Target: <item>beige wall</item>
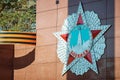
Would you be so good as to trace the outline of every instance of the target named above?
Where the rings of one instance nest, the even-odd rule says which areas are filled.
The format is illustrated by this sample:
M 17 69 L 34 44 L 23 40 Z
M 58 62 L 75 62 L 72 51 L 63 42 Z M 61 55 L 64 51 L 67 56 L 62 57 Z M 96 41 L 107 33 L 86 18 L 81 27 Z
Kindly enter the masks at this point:
M 60 0 L 60 2 L 57 6 L 55 3 L 56 0 L 37 0 L 37 14 L 36 19 L 37 23 L 36 27 L 37 33 L 37 42 L 35 52 L 35 61 L 30 65 L 24 68 L 20 69 L 14 70 L 14 80 L 66 80 L 66 75 L 62 77 L 61 74 L 62 69 L 63 65 L 59 60 L 57 57 L 56 52 L 56 46 L 57 40 L 53 35 L 52 33 L 60 30 L 65 18 L 67 17 L 68 13 L 68 0 Z M 120 63 L 120 48 L 119 50 L 120 44 L 120 27 L 120 0 L 115 0 L 115 59 L 115 78 L 116 80 L 120 80 L 120 67 L 119 69 Z M 15 46 L 15 57 L 18 57 L 26 55 L 29 52 L 34 49 L 34 46 L 20 45 L 19 44 Z
M 115 0 L 115 22 L 114 20 L 115 24 L 115 76 L 116 80 L 120 80 L 120 48 L 119 50 L 120 46 L 120 0 Z
M 35 56 L 35 61 L 30 65 L 24 68 L 20 69 L 14 70 L 14 80 L 66 80 L 66 79 L 65 75 L 64 77 L 61 76 L 62 64 L 58 59 L 56 53 L 56 41 L 57 41 L 55 37 L 54 37 L 52 33 L 55 32 L 61 28 L 59 28 L 63 23 L 63 22 L 67 15 L 67 7 L 68 1 L 66 0 L 61 0 L 60 4 L 58 6 L 54 3 L 56 3 L 56 0 L 37 0 L 37 14 L 36 19 L 37 23 L 36 27 L 37 31 L 37 40 Z M 25 45 L 19 45 L 19 44 L 15 46 L 15 57 L 18 57 L 26 55 L 29 52 L 33 49 L 34 49 L 34 47 Z

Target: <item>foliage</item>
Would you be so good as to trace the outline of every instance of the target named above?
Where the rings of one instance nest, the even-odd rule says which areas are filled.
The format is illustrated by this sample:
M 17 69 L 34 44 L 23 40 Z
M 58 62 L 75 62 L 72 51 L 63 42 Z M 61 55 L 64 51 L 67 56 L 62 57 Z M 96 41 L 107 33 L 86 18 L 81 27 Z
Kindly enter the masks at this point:
M 26 32 L 33 31 L 35 30 L 35 25 L 36 11 L 35 12 L 36 7 L 35 9 L 36 4 L 35 0 L 0 0 L 0 30 L 3 31 L 23 31 L 21 32 L 26 31 Z

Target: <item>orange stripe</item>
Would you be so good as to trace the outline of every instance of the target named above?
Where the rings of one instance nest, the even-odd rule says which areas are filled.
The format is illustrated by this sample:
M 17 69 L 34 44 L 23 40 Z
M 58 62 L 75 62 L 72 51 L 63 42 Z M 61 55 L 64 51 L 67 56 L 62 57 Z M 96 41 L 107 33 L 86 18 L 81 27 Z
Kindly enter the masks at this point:
M 10 41 L 23 42 L 36 42 L 36 40 L 31 40 L 19 39 L 0 39 L 0 41 Z
M 29 35 L 25 35 L 19 34 L 20 35 L 16 34 L 0 34 L 0 37 L 3 37 L 1 36 L 6 37 L 19 37 L 32 38 L 36 38 L 36 36 Z
M 9 32 L 3 31 L 5 32 L 0 32 L 0 44 L 6 43 L 4 44 L 9 43 L 14 43 L 27 44 L 35 45 L 36 43 L 36 33 L 28 32 L 11 32 L 7 31 Z

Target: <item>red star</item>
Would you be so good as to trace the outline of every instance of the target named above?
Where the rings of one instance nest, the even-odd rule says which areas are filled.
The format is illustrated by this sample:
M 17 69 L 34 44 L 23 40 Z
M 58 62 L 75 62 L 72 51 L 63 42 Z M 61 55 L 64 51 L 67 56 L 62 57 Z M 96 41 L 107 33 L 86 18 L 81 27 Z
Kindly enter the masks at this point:
M 67 64 L 68 66 L 75 58 L 71 55 L 69 54 L 69 56 Z
M 91 30 L 92 35 L 93 39 L 102 31 L 100 30 Z
M 80 14 L 77 22 L 77 25 L 83 24 L 82 16 Z
M 102 30 L 100 30 L 91 30 L 93 40 L 101 31 Z M 85 56 L 84 57 L 86 60 L 92 64 L 92 60 L 91 53 L 89 51 L 88 54 Z M 78 18 L 77 25 L 79 25 L 84 24 L 82 18 L 82 16 L 80 14 Z M 67 43 L 68 39 L 69 34 L 68 33 L 66 34 L 62 34 L 61 36 Z M 69 65 L 75 58 L 69 54 L 68 62 L 67 65 Z
M 68 34 L 69 33 L 60 35 L 67 43 L 68 38 Z
M 83 57 L 92 64 L 92 62 L 91 53 L 89 51 L 86 56 Z

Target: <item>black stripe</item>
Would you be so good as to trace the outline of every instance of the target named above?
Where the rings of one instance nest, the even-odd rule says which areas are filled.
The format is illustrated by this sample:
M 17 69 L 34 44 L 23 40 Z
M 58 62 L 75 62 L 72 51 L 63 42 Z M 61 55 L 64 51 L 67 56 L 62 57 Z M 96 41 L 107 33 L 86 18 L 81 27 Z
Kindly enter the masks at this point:
M 17 43 L 28 44 L 36 45 L 36 43 L 32 42 L 23 42 L 11 41 L 0 41 L 0 43 Z

